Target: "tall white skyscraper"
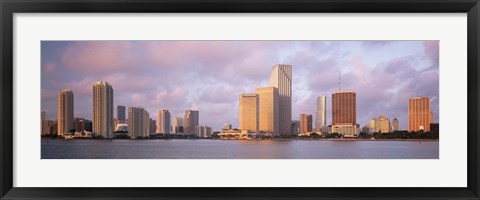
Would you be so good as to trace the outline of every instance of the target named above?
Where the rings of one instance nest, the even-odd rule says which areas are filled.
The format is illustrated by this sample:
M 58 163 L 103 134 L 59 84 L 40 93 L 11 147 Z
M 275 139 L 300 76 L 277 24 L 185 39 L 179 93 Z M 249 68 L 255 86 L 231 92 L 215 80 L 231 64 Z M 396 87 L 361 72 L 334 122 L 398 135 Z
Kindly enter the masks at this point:
M 184 116 L 184 134 L 196 134 L 195 128 L 199 125 L 199 111 L 195 110 L 186 110 Z
M 149 136 L 150 128 L 150 122 L 149 113 L 142 107 L 133 106 L 128 108 L 128 121 L 127 119 L 128 127 L 128 135 L 132 138 L 142 137 L 146 137 Z
M 74 95 L 72 91 L 70 90 L 63 90 L 59 92 L 58 93 L 58 114 L 57 118 L 58 122 L 57 133 L 59 135 L 63 135 L 73 129 L 74 123 Z
M 317 107 L 315 124 L 315 128 L 316 128 L 319 130 L 325 126 L 326 126 L 326 96 L 319 96 L 317 99 Z
M 290 134 L 291 130 L 292 112 L 292 65 L 276 64 L 272 69 L 269 80 L 269 86 L 272 86 L 278 88 L 279 102 L 279 134 Z
M 168 110 L 164 109 L 160 109 L 157 114 L 157 133 L 170 133 L 170 114 Z
M 92 110 L 93 117 L 92 130 L 95 136 L 101 136 L 104 138 L 112 138 L 113 136 L 113 88 L 108 82 L 104 81 L 102 82 L 96 82 L 93 86 L 93 103 Z

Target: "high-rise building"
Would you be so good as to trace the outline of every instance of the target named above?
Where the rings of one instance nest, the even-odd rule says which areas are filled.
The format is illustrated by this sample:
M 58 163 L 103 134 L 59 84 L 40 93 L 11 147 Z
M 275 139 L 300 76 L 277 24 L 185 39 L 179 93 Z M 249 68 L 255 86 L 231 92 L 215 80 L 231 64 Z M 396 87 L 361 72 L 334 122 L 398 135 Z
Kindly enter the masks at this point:
M 149 132 L 150 126 L 149 127 L 150 119 L 149 114 L 143 107 L 133 106 L 128 108 L 128 118 L 127 122 L 128 126 L 128 135 L 132 138 L 143 137 L 147 137 L 149 136 Z
M 72 91 L 70 90 L 63 90 L 59 92 L 58 93 L 58 119 L 57 117 L 58 123 L 58 132 L 57 130 L 58 135 L 62 135 L 68 133 L 73 129 L 74 121 L 74 95 Z
M 174 117 L 172 121 L 172 125 L 171 128 L 172 126 L 171 132 L 176 133 L 183 133 L 183 127 L 184 121 L 183 123 L 183 118 L 179 117 Z
M 93 86 L 93 104 L 92 108 L 93 120 L 92 131 L 95 136 L 100 136 L 104 138 L 112 138 L 113 136 L 113 92 L 113 88 L 108 82 L 104 81 L 102 82 L 96 82 Z
M 157 114 L 157 131 L 155 132 L 160 133 L 169 134 L 170 132 L 171 127 L 170 118 L 170 114 L 169 110 L 164 109 L 160 109 Z
M 50 126 L 46 117 L 46 111 L 42 111 L 41 114 L 41 133 L 42 135 L 47 134 L 49 134 L 49 130 Z
M 82 118 L 75 118 L 74 121 L 74 128 L 77 132 L 90 131 L 91 131 L 92 127 L 92 121 Z
M 384 116 L 382 115 L 381 115 L 377 118 L 372 119 L 371 123 L 371 127 L 373 130 L 373 132 L 382 133 L 388 133 L 391 131 L 391 127 L 390 120 Z M 373 123 L 373 127 L 372 126 L 372 122 Z
M 315 128 L 318 128 L 316 129 L 320 130 L 327 125 L 326 122 L 326 96 L 319 96 L 317 99 L 317 107 L 315 123 Z
M 300 121 L 296 120 L 292 120 L 292 126 L 291 124 L 292 129 L 291 134 L 299 134 L 300 132 Z
M 149 124 L 150 126 L 149 133 L 156 133 L 157 127 L 156 120 L 150 118 L 150 122 Z
M 312 115 L 310 114 L 300 114 L 300 134 L 304 134 L 308 132 L 312 132 Z
M 184 133 L 187 134 L 196 134 L 195 131 L 195 126 L 196 128 L 199 124 L 199 111 L 195 110 L 186 110 L 184 116 Z
M 122 105 L 117 105 L 117 120 L 121 123 L 125 123 L 126 117 L 125 119 L 126 115 L 126 107 Z
M 256 88 L 256 92 L 258 96 L 258 119 L 259 123 L 258 128 L 260 133 L 272 134 L 277 135 L 279 134 L 279 102 L 278 89 L 275 87 L 266 87 L 262 88 Z
M 254 93 L 250 93 L 252 94 L 240 94 L 239 97 L 239 109 L 238 113 L 239 123 L 239 129 L 257 133 L 259 126 L 259 109 L 258 111 L 259 106 L 258 95 Z M 231 125 L 230 128 L 231 130 Z
M 225 123 L 223 129 L 228 130 L 232 129 L 232 125 L 228 123 Z M 258 119 L 258 116 L 257 117 Z
M 212 134 L 212 128 L 208 126 L 202 125 L 204 126 L 196 126 L 195 129 L 195 133 L 197 137 L 203 138 L 210 137 Z
M 358 132 L 356 124 L 356 93 L 352 91 L 342 91 L 338 90 L 332 94 L 332 132 L 340 133 L 344 135 L 344 137 L 354 137 L 358 135 Z
M 399 123 L 397 118 L 394 118 L 392 124 L 393 122 L 392 131 L 396 131 L 399 130 Z
M 428 97 L 413 97 L 415 98 L 410 98 L 408 101 L 408 130 L 409 132 L 422 130 L 426 132 L 430 132 L 430 126 L 432 115 L 430 111 L 430 102 Z
M 283 64 L 276 64 L 272 69 L 269 79 L 269 86 L 274 87 L 278 89 L 279 105 L 278 113 L 279 119 L 279 127 L 278 132 L 281 134 L 290 134 L 291 130 L 292 112 L 292 66 Z

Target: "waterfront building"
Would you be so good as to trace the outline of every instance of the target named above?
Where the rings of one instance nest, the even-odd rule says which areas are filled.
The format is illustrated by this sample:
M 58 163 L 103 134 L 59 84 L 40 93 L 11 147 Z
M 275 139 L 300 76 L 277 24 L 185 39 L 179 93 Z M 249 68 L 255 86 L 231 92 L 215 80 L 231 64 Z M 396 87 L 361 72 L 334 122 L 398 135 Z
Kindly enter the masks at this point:
M 208 126 L 202 125 L 204 126 L 197 126 L 196 129 L 196 136 L 202 138 L 206 138 L 211 136 L 212 134 L 212 128 Z
M 126 118 L 126 107 L 122 105 L 117 105 L 117 119 L 119 122 L 120 123 L 125 123 L 126 121 L 125 122 Z
M 143 107 L 135 106 L 130 106 L 132 107 L 128 107 L 128 118 L 127 122 L 128 130 L 128 135 L 132 138 L 144 137 L 148 137 L 149 136 L 149 132 L 150 126 L 149 128 L 150 119 L 149 114 Z
M 250 132 L 257 132 L 259 128 L 259 101 L 258 94 L 252 93 L 248 94 L 240 94 L 239 97 L 238 117 L 239 121 L 239 129 L 242 130 L 246 130 Z M 229 126 L 223 128 L 225 129 L 231 129 L 231 125 L 228 127 Z
M 231 129 L 222 129 L 219 134 L 220 138 L 223 139 L 247 139 L 248 137 L 248 132 L 247 130 Z
M 398 131 L 399 129 L 399 123 L 397 118 L 394 118 L 392 124 L 393 124 L 392 127 L 392 131 Z
M 126 133 L 128 132 L 128 124 L 122 123 L 117 123 L 115 128 L 115 132 L 119 132 Z
M 260 133 L 265 134 L 271 135 L 271 134 L 275 135 L 279 135 L 279 100 L 278 89 L 275 87 L 266 87 L 262 88 L 256 88 L 256 93 L 258 96 L 258 128 Z
M 149 129 L 149 133 L 156 133 L 157 128 L 157 124 L 156 121 L 158 121 L 151 118 L 150 119 L 150 124 L 149 122 L 150 127 Z
M 169 134 L 170 132 L 171 126 L 170 119 L 171 119 L 169 110 L 164 109 L 160 109 L 157 114 L 157 131 L 155 132 L 160 133 Z
M 317 130 L 321 130 L 325 125 L 326 127 L 326 96 L 319 96 L 317 99 L 317 107 L 315 123 L 315 127 Z
M 72 91 L 70 90 L 63 90 L 59 92 L 58 93 L 57 97 L 58 101 L 58 108 L 57 112 L 58 116 L 57 117 L 58 123 L 57 129 L 58 127 L 58 132 L 57 130 L 58 135 L 62 135 L 67 134 L 73 129 L 74 121 L 74 95 Z
M 172 121 L 172 127 L 171 131 L 174 133 L 183 133 L 183 127 L 184 121 L 183 123 L 183 118 L 179 117 L 174 117 Z
M 310 114 L 300 114 L 300 134 L 304 134 L 308 132 L 312 132 L 312 115 Z
M 267 86 L 278 88 L 278 98 L 279 98 L 278 102 L 279 106 L 278 113 L 278 132 L 281 134 L 291 134 L 292 108 L 292 65 L 278 64 L 273 66 L 269 79 L 269 85 Z
M 356 93 L 352 91 L 343 91 L 339 90 L 332 94 L 332 132 L 342 134 L 346 137 L 356 137 L 359 131 L 356 125 Z
M 430 132 L 430 125 L 432 118 L 433 114 L 430 111 L 430 102 L 428 97 L 413 97 L 415 98 L 410 98 L 408 101 L 408 130 L 409 132 L 422 130 L 426 132 Z
M 92 121 L 82 118 L 75 118 L 74 121 L 74 129 L 77 131 L 75 132 L 92 131 Z
M 430 126 L 430 132 L 435 133 L 439 133 L 439 123 L 431 123 Z
M 183 128 L 184 130 L 184 134 L 195 134 L 195 127 L 199 125 L 199 111 L 195 110 L 186 110 L 184 116 L 184 124 Z
M 113 92 L 114 91 L 111 85 L 108 82 L 105 81 L 101 82 L 96 82 L 93 86 L 93 95 L 92 108 L 93 120 L 92 131 L 95 136 L 100 136 L 104 138 L 112 138 L 113 136 Z
M 391 131 L 391 127 L 390 120 L 384 116 L 382 115 L 381 115 L 377 118 L 375 118 L 371 120 L 371 127 L 372 125 L 372 120 L 373 122 L 373 132 L 382 133 L 388 133 Z
M 292 129 L 291 134 L 299 134 L 300 132 L 300 121 L 296 120 L 292 120 L 292 126 L 291 124 Z

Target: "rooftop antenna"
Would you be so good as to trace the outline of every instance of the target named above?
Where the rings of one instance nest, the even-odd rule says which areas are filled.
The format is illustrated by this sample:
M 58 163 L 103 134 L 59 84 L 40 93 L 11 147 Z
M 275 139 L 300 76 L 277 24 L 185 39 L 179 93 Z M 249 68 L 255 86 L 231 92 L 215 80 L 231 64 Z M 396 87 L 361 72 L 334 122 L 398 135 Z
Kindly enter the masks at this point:
M 341 72 L 339 69 L 339 92 L 341 89 Z

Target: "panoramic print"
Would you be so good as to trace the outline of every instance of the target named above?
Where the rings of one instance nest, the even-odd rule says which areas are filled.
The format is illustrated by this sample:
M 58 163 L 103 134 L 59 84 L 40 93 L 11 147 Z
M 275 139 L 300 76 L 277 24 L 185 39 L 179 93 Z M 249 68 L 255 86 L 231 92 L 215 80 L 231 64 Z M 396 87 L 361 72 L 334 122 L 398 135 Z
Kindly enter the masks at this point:
M 41 159 L 439 159 L 439 41 L 209 41 L 139 41 L 41 41 L 41 112 Z

